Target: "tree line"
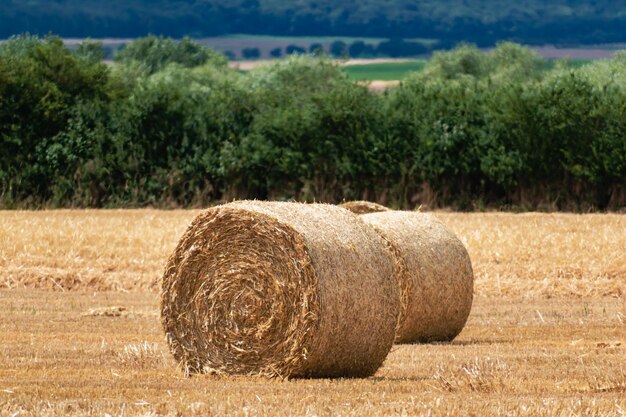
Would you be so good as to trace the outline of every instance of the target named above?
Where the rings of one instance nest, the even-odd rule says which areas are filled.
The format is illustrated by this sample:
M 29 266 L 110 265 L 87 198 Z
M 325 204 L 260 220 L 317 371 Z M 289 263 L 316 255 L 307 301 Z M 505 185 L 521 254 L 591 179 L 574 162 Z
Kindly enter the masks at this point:
M 324 57 L 294 55 L 275 64 L 244 73 L 229 69 L 225 57 L 188 39 L 178 42 L 158 37 L 139 39 L 117 54 L 113 65 L 103 64 L 101 45 L 88 42 L 71 51 L 56 37 L 17 36 L 0 45 L 0 206 L 6 208 L 29 207 L 55 207 L 200 206 L 236 198 L 283 199 L 336 202 L 346 199 L 367 199 L 406 209 L 421 204 L 469 209 L 488 207 L 516 209 L 619 209 L 626 203 L 626 54 L 573 69 L 563 63 L 550 67 L 532 51 L 517 44 L 501 43 L 487 55 L 470 45 L 462 45 L 449 52 L 435 54 L 422 71 L 409 77 L 398 86 L 380 95 L 350 81 L 340 68 Z
M 437 39 L 449 44 L 467 40 L 485 47 L 503 39 L 525 43 L 596 44 L 600 43 L 623 42 L 623 29 L 626 25 L 626 16 L 621 2 L 606 0 L 566 0 L 513 2 L 501 0 L 365 0 L 358 1 L 296 0 L 182 0 L 175 2 L 164 0 L 111 0 L 107 2 L 87 0 L 43 1 L 0 0 L 0 37 L 5 38 L 17 33 L 29 32 L 43 35 L 54 33 L 73 38 L 133 38 L 152 33 L 179 38 L 185 36 L 202 37 L 241 33 L 289 36 L 348 36 L 398 38 L 420 38 Z
M 427 54 L 433 52 L 432 48 L 419 42 L 409 41 L 402 39 L 388 39 L 376 43 L 366 42 L 359 40 L 348 43 L 338 40 L 331 42 L 327 47 L 317 42 L 310 43 L 308 48 L 292 44 L 287 45 L 284 49 L 278 47 L 269 51 L 269 55 L 273 58 L 280 58 L 284 55 L 303 54 L 307 53 L 318 56 L 323 55 L 329 55 L 338 58 L 351 57 L 349 58 L 402 57 L 413 57 Z M 252 60 L 261 58 L 261 49 L 254 47 L 246 47 L 241 50 L 241 58 Z M 233 60 L 237 58 L 236 54 L 232 51 L 225 51 L 224 53 L 228 58 Z M 437 49 L 443 49 L 450 48 L 450 45 L 444 45 L 437 43 L 434 47 Z

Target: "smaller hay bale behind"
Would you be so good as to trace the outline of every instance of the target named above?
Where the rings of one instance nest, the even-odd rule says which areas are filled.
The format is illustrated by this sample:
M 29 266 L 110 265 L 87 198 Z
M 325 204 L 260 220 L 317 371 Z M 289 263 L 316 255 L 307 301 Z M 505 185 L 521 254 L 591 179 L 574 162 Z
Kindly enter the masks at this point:
M 401 311 L 396 337 L 396 343 L 405 343 L 447 341 L 454 339 L 464 327 L 470 312 L 473 299 L 473 272 L 469 255 L 463 244 L 456 236 L 431 214 L 417 212 L 394 211 L 365 214 L 358 217 L 382 235 L 396 260 L 395 273 L 402 294 Z
M 187 372 L 290 377 L 359 377 L 372 375 L 382 363 L 392 346 L 400 308 L 398 290 L 392 279 L 393 260 L 376 232 L 346 210 L 331 205 L 246 201 L 241 201 L 209 209 L 197 216 L 183 236 L 169 260 L 164 274 L 161 304 L 162 321 L 172 353 Z
M 350 211 L 355 214 L 363 214 L 379 212 L 390 211 L 390 209 L 382 205 L 373 202 L 365 201 L 350 201 L 340 204 L 339 206 Z

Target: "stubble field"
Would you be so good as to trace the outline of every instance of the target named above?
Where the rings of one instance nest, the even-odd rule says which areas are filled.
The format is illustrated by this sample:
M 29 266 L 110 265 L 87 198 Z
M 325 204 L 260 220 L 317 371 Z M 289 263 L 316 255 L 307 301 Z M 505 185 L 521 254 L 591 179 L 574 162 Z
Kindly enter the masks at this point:
M 575 415 L 622 416 L 626 414 L 626 215 L 611 214 L 572 214 L 436 213 L 439 218 L 458 234 L 469 250 L 475 273 L 475 301 L 465 330 L 451 344 L 397 345 L 376 375 L 368 379 L 312 380 L 289 381 L 203 376 L 184 378 L 169 354 L 160 325 L 158 309 L 158 283 L 166 258 L 197 211 L 117 210 L 62 211 L 0 212 L 0 415 L 332 415 Z

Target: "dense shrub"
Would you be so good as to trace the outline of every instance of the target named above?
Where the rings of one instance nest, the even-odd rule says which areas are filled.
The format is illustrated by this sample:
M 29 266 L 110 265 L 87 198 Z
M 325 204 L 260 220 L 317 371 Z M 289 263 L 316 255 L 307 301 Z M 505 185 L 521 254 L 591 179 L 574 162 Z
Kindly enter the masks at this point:
M 160 36 L 151 35 L 131 42 L 116 54 L 115 60 L 120 63 L 127 63 L 133 61 L 139 62 L 146 66 L 151 74 L 156 72 L 173 63 L 178 64 L 184 67 L 193 67 L 206 64 L 210 64 L 214 66 L 223 67 L 226 65 L 227 61 L 223 55 L 215 52 L 209 48 L 203 46 L 186 37 L 179 42 Z
M 241 137 L 239 143 L 229 142 L 224 150 L 222 161 L 227 183 L 236 190 L 231 189 L 231 195 L 264 198 L 271 194 L 284 198 L 318 199 L 333 201 L 348 195 L 358 195 L 374 172 L 369 154 L 375 152 L 377 136 L 374 131 L 381 117 L 378 104 L 379 97 L 369 94 L 366 88 L 352 83 L 338 67 L 327 61 L 303 56 L 297 56 L 275 65 L 255 70 L 244 80 L 248 90 L 254 90 L 254 114 L 248 135 Z
M 227 68 L 224 57 L 186 39 L 179 43 L 155 37 L 139 40 L 121 52 L 113 66 L 101 64 L 102 48 L 96 43 L 84 43 L 72 52 L 58 38 L 21 36 L 0 44 L 0 207 L 81 206 L 197 206 L 234 198 L 270 198 L 336 202 L 343 199 L 368 198 L 399 207 L 411 207 L 422 203 L 472 209 L 486 206 L 560 209 L 621 208 L 626 202 L 626 55 L 620 53 L 612 60 L 596 62 L 577 68 L 557 64 L 552 70 L 533 52 L 514 43 L 502 43 L 487 55 L 468 44 L 433 57 L 424 70 L 407 78 L 398 87 L 379 95 L 349 80 L 341 68 L 327 59 L 301 55 L 245 73 Z
M 332 42 L 330 46 L 330 54 L 335 57 L 341 58 L 347 55 L 348 49 L 348 47 L 346 43 L 342 41 L 338 40 L 333 42 Z
M 0 177 L 2 181 L 2 198 L 9 206 L 14 201 L 42 202 L 51 198 L 50 185 L 54 180 L 54 170 L 49 161 L 51 142 L 66 129 L 74 107 L 85 101 L 107 100 L 107 67 L 103 64 L 73 55 L 58 38 L 50 37 L 42 40 L 29 36 L 15 37 L 0 45 Z
M 261 54 L 259 48 L 244 48 L 242 51 L 242 57 L 246 59 L 256 59 L 260 58 Z
M 325 54 L 325 50 L 323 45 L 319 43 L 313 43 L 309 46 L 308 50 L 310 54 L 317 56 L 321 56 Z
M 429 52 L 428 48 L 419 43 L 406 41 L 402 39 L 389 39 L 391 40 L 384 41 L 379 44 L 377 48 L 377 54 L 392 57 L 403 57 L 420 55 Z
M 307 51 L 303 48 L 299 46 L 295 45 L 288 45 L 285 49 L 287 55 L 299 54 L 303 54 Z
M 499 45 L 489 56 L 470 46 L 463 46 L 449 53 L 435 55 L 423 72 L 410 78 L 389 95 L 389 130 L 399 143 L 409 146 L 404 153 L 411 159 L 404 162 L 415 181 L 424 181 L 439 203 L 469 206 L 477 201 L 531 207 L 548 205 L 554 208 L 579 208 L 592 205 L 602 208 L 623 205 L 623 187 L 626 183 L 623 152 L 626 141 L 626 129 L 622 117 L 617 116 L 624 108 L 626 97 L 623 79 L 626 73 L 619 57 L 609 62 L 599 62 L 577 69 L 558 68 L 548 72 L 542 70 L 543 62 L 530 51 L 517 45 L 507 43 Z
M 348 49 L 348 55 L 351 57 L 374 57 L 377 53 L 375 48 L 372 44 L 368 44 L 362 41 L 356 41 L 351 43 Z

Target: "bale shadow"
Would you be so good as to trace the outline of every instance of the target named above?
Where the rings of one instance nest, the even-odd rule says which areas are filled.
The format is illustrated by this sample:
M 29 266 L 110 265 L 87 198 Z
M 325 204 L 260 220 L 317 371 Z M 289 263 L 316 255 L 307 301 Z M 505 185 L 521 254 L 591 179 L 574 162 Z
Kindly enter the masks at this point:
M 472 339 L 468 340 L 464 340 L 448 342 L 424 342 L 406 343 L 396 344 L 397 347 L 404 346 L 473 346 L 482 345 L 503 344 L 507 344 L 514 343 L 514 339 Z
M 396 376 L 372 376 L 366 379 L 376 382 L 421 382 L 430 380 L 431 378 L 426 377 L 408 376 L 404 377 Z

